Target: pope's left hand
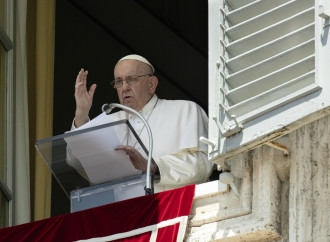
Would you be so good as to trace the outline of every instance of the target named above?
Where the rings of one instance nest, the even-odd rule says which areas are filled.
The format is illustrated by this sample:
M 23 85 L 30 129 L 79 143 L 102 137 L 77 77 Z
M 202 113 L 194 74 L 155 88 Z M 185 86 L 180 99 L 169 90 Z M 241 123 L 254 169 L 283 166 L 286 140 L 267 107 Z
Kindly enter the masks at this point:
M 147 168 L 148 160 L 143 157 L 136 149 L 130 146 L 119 146 L 114 149 L 116 150 L 123 150 L 128 156 L 131 162 L 136 169 L 143 171 L 147 171 Z M 152 162 L 150 168 L 151 173 L 154 173 L 156 169 Z

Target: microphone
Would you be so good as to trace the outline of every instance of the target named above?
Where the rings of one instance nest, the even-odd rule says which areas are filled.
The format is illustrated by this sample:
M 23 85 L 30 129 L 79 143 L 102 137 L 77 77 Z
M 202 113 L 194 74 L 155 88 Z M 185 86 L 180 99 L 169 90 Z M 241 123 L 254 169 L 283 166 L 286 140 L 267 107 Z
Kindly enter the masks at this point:
M 149 146 L 148 159 L 147 168 L 146 183 L 145 192 L 146 190 L 146 195 L 148 195 L 152 193 L 150 178 L 150 169 L 152 157 L 153 145 L 153 139 L 150 127 L 147 122 L 146 120 L 140 113 L 133 109 L 128 107 L 121 104 L 113 103 L 109 104 L 104 104 L 101 109 L 102 109 L 102 112 L 105 112 L 108 116 L 114 107 L 120 108 L 135 114 L 141 119 L 145 126 L 148 133 L 149 139 Z
M 103 113 L 104 111 L 107 115 L 110 114 L 110 113 L 114 107 L 111 107 L 111 104 L 107 104 L 107 103 L 103 105 L 101 109 Z

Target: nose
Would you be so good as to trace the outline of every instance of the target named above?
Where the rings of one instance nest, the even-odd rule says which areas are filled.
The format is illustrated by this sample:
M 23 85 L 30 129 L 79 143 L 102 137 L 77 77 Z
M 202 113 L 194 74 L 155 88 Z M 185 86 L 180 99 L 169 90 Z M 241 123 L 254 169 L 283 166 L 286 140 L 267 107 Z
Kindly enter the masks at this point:
M 124 91 L 129 89 L 129 86 L 125 80 L 123 81 L 122 90 L 124 90 Z

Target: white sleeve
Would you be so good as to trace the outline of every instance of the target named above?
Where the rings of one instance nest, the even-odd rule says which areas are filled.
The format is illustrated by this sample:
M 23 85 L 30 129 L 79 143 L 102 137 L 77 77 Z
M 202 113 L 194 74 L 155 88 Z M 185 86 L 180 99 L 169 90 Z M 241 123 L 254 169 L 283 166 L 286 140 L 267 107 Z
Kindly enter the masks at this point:
M 75 126 L 75 122 L 74 124 L 75 119 L 73 119 L 73 120 L 70 131 L 76 130 L 78 128 L 76 127 Z M 88 123 L 90 120 L 89 118 L 89 120 Z
M 195 184 L 207 182 L 213 170 L 214 164 L 208 161 L 206 153 L 199 151 L 195 151 L 188 150 L 172 155 L 167 155 L 156 158 L 154 160 L 158 166 L 160 174 L 160 180 L 156 185 L 165 186 L 169 186 L 173 185 L 178 186 L 182 185 Z

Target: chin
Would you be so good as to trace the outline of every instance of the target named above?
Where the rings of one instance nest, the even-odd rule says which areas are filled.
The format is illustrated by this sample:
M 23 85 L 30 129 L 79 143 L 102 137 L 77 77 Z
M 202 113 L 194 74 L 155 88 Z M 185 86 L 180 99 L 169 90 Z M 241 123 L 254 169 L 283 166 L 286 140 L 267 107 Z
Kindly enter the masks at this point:
M 136 105 L 135 105 L 131 102 L 123 102 L 122 104 L 126 106 L 135 110 L 136 109 Z

